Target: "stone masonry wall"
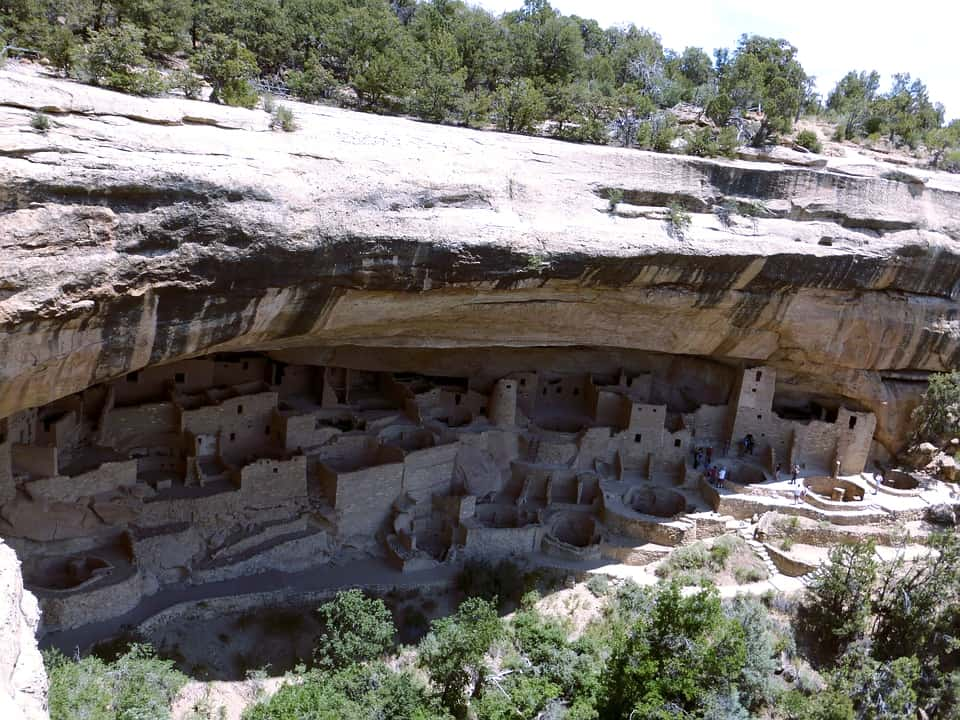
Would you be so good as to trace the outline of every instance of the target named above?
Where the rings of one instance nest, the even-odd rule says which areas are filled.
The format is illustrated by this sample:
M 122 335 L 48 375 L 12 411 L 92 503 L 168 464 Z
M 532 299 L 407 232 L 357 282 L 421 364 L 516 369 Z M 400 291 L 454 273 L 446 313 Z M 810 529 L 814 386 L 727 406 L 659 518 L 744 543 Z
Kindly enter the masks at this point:
M 327 469 L 326 481 L 332 488 L 333 505 L 341 519 L 341 531 L 348 534 L 372 537 L 388 518 L 393 502 L 401 494 L 404 468 L 403 463 L 390 463 L 360 470 L 330 475 Z
M 156 437 L 176 433 L 179 429 L 179 411 L 172 402 L 161 402 L 128 407 L 116 407 L 107 413 L 102 433 L 105 444 L 119 451 L 125 451 L 135 447 L 147 445 L 154 441 Z
M 60 476 L 35 480 L 27 484 L 27 490 L 32 497 L 61 502 L 74 502 L 83 497 L 88 497 L 116 490 L 121 487 L 132 487 L 137 482 L 138 461 L 134 459 L 124 461 L 104 463 L 95 469 L 74 477 Z
M 19 470 L 40 477 L 55 477 L 58 473 L 57 449 L 53 447 L 47 447 L 32 445 L 24 445 L 15 443 L 12 447 L 12 461 L 15 470 Z
M 13 476 L 12 461 L 12 443 L 8 440 L 4 442 L 0 442 L 0 505 L 13 500 L 16 496 L 16 488 Z
M 306 457 L 301 455 L 287 460 L 259 459 L 243 467 L 240 472 L 240 488 L 245 503 L 252 507 L 275 504 L 294 499 L 305 499 L 308 493 L 307 482 L 307 468 Z
M 423 500 L 434 494 L 449 493 L 455 459 L 459 448 L 458 442 L 406 453 L 404 460 L 402 490 L 417 500 Z

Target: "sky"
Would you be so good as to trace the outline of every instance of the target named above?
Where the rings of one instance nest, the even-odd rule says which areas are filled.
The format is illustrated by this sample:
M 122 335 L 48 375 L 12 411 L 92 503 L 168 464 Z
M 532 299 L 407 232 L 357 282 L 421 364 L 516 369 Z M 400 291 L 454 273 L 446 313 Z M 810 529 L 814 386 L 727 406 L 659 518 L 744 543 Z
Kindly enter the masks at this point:
M 960 3 L 955 0 L 913 0 L 895 3 L 889 0 L 658 0 L 550 0 L 559 11 L 597 20 L 603 27 L 629 22 L 659 33 L 666 47 L 680 51 L 687 46 L 701 47 L 710 54 L 717 47 L 734 47 L 742 33 L 785 38 L 798 48 L 798 56 L 807 73 L 816 77 L 819 90 L 824 97 L 848 70 L 878 70 L 883 77 L 881 90 L 887 90 L 892 73 L 907 72 L 926 83 L 931 99 L 945 105 L 947 119 L 960 118 L 960 55 L 956 30 L 960 23 Z M 523 0 L 467 0 L 496 13 L 519 8 Z

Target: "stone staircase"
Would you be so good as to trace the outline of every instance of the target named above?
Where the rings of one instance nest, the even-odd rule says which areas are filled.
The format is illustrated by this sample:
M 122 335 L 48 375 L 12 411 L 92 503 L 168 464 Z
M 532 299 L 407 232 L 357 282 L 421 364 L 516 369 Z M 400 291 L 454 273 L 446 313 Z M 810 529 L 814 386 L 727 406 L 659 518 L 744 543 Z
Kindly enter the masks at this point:
M 776 575 L 780 572 L 770 557 L 764 545 L 753 537 L 753 530 L 751 525 L 744 525 L 737 530 L 737 534 L 744 539 L 750 549 L 764 565 L 770 578 Z

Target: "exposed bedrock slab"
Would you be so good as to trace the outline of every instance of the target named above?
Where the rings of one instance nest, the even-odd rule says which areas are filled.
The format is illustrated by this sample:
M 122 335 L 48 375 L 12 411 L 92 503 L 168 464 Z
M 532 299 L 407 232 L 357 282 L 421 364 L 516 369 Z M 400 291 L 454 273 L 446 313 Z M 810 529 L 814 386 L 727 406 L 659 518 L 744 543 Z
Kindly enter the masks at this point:
M 270 132 L 267 114 L 181 100 L 133 98 L 66 82 L 2 70 L 0 87 L 0 418 L 145 366 L 219 351 L 327 348 L 371 369 L 396 369 L 406 363 L 428 372 L 438 349 L 456 350 L 466 364 L 506 348 L 597 348 L 613 352 L 643 350 L 772 366 L 784 385 L 856 399 L 878 415 L 877 439 L 892 449 L 901 444 L 924 374 L 960 365 L 960 179 L 935 172 L 915 178 L 860 158 L 830 158 L 823 168 L 688 158 L 459 129 L 293 103 L 301 129 L 294 134 Z M 693 222 L 681 238 L 670 232 L 663 208 L 675 202 L 689 209 Z M 52 129 L 44 135 L 30 130 L 29 115 L 41 107 L 52 114 Z M 730 217 L 713 211 L 722 204 L 739 209 Z M 617 190 L 623 200 L 611 210 L 608 198 Z
M 40 611 L 35 597 L 24 589 L 17 556 L 8 546 L 0 541 L 0 717 L 11 720 L 42 720 L 47 718 L 47 682 L 42 659 L 34 636 L 40 619 Z

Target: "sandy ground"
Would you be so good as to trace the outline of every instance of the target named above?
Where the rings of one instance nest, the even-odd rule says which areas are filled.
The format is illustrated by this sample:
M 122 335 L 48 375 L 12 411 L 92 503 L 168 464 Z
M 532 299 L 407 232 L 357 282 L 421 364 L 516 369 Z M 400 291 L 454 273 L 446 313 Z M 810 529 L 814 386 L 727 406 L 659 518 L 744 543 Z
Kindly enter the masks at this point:
M 172 709 L 172 720 L 239 720 L 244 709 L 258 700 L 272 695 L 283 684 L 283 678 L 274 677 L 261 680 L 227 681 L 190 681 L 181 691 L 175 700 Z

